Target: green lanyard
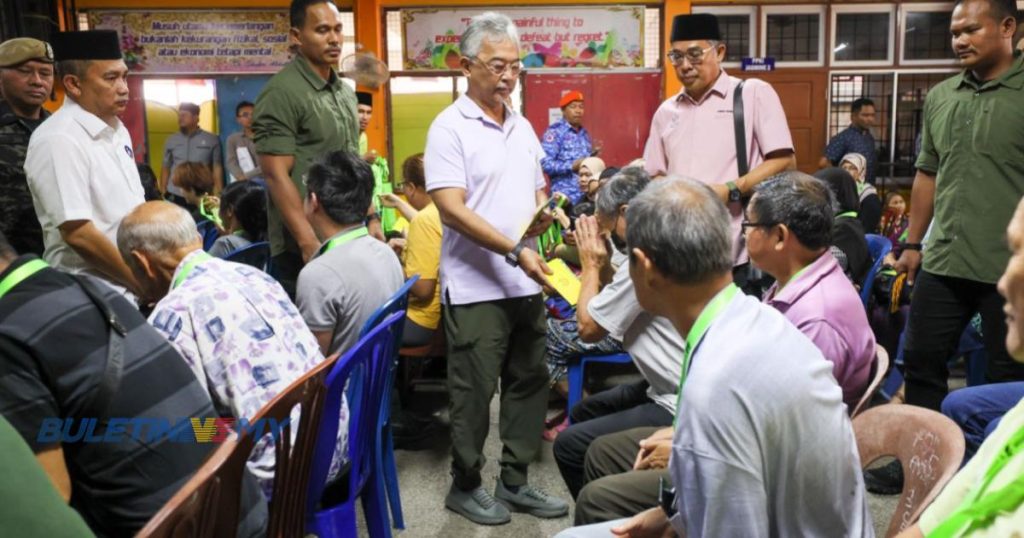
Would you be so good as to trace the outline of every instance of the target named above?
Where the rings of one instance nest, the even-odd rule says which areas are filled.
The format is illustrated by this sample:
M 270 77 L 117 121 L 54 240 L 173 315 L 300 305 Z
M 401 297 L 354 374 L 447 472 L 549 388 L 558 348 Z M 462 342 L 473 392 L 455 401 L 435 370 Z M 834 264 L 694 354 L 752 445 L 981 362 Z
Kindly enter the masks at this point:
M 857 218 L 858 216 L 858 212 L 856 211 L 848 211 L 836 215 L 836 218 L 847 217 L 853 218 Z
M 343 234 L 328 241 L 320 250 L 317 255 L 318 256 L 322 255 L 335 248 L 351 241 L 355 239 L 369 235 L 367 227 L 361 225 L 361 227 L 353 229 Z
M 1014 434 L 1002 448 L 985 473 L 979 486 L 968 495 L 957 509 L 936 528 L 932 533 L 928 534 L 928 538 L 949 538 L 966 535 L 975 530 L 987 527 L 999 513 L 1007 513 L 1019 507 L 1024 500 L 1024 475 L 1017 477 L 1011 482 L 999 490 L 984 494 L 998 473 L 1024 448 L 1024 426 Z
M 0 299 L 8 292 L 17 285 L 34 274 L 43 269 L 48 267 L 47 263 L 40 259 L 33 259 L 14 270 L 0 282 Z
M 705 306 L 688 333 L 685 344 L 684 358 L 681 370 L 676 406 L 676 419 L 678 419 L 683 389 L 687 378 L 691 360 L 695 349 L 711 325 L 740 289 L 733 283 L 731 283 L 721 291 Z
M 187 278 L 197 265 L 212 258 L 213 257 L 205 252 L 200 251 L 193 256 L 191 260 L 181 269 L 172 284 L 172 289 L 176 288 Z
M 199 201 L 198 208 L 200 215 L 214 223 L 217 227 L 222 228 L 223 224 L 218 214 L 214 213 L 208 213 L 205 207 L 205 202 L 208 197 L 204 194 Z

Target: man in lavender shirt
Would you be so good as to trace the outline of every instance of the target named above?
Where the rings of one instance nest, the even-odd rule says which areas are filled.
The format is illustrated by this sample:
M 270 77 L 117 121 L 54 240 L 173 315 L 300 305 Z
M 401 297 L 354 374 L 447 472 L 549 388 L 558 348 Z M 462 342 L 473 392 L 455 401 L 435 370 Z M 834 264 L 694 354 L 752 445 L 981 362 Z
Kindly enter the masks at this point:
M 789 171 L 778 175 L 757 186 L 747 209 L 743 228 L 751 261 L 777 280 L 763 301 L 778 310 L 818 347 L 827 360 L 832 361 L 832 372 L 843 391 L 843 400 L 849 411 L 853 410 L 868 384 L 875 355 L 875 340 L 859 295 L 830 252 L 833 213 L 830 191 L 821 181 L 797 171 Z
M 538 254 L 520 242 L 537 206 L 547 200 L 540 160 L 545 154 L 529 122 L 506 105 L 521 70 L 516 27 L 507 16 L 489 11 L 473 18 L 460 39 L 461 68 L 468 81 L 468 92 L 439 114 L 429 129 L 425 154 L 426 187 L 440 213 L 444 229 L 440 267 L 444 324 L 448 347 L 448 371 L 454 481 L 445 500 L 446 507 L 479 524 L 498 525 L 511 521 L 509 509 L 541 517 L 561 517 L 568 512 L 568 504 L 527 483 L 527 467 L 538 455 L 548 391 L 548 374 L 544 359 L 546 327 L 540 286 L 550 272 Z M 489 407 L 500 378 L 501 386 L 500 434 L 503 444 L 499 477 L 493 497 L 482 485 L 481 474 L 485 459 L 482 452 L 489 425 Z M 536 235 L 550 224 L 549 214 L 525 233 Z
M 716 17 L 709 14 L 675 16 L 671 36 L 671 48 L 667 55 L 685 89 L 665 101 L 654 114 L 644 154 L 646 171 L 653 177 L 671 175 L 694 178 L 709 185 L 728 205 L 732 219 L 734 271 L 742 288 L 746 273 L 743 269 L 748 260 L 739 226 L 742 213 L 742 199 L 752 193 L 754 186 L 769 177 L 793 166 L 793 143 L 779 97 L 769 84 L 757 79 L 747 79 L 742 90 L 748 172 L 741 174 L 737 162 L 733 112 L 734 92 L 741 79 L 729 76 L 721 67 L 727 47 L 722 41 Z

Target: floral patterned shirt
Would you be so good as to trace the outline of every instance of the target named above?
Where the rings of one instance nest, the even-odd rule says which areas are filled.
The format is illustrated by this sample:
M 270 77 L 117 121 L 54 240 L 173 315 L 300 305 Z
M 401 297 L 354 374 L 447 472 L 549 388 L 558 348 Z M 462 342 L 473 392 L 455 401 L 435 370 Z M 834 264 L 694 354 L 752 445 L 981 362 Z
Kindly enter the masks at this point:
M 181 273 L 201 251 L 197 250 L 182 258 L 171 282 L 181 280 L 156 306 L 149 319 L 150 323 L 169 340 L 189 365 L 211 397 L 218 412 L 225 417 L 251 418 L 274 397 L 324 359 L 316 339 L 281 286 L 264 272 L 249 266 L 212 258 L 201 261 L 182 277 Z M 271 436 L 265 436 L 255 447 L 249 459 L 249 468 L 257 478 L 268 499 L 272 490 L 274 467 L 274 450 Z M 348 415 L 347 404 L 343 398 L 338 448 L 328 476 L 335 477 L 347 453 Z M 299 412 L 296 408 L 291 417 L 291 425 L 298 426 Z

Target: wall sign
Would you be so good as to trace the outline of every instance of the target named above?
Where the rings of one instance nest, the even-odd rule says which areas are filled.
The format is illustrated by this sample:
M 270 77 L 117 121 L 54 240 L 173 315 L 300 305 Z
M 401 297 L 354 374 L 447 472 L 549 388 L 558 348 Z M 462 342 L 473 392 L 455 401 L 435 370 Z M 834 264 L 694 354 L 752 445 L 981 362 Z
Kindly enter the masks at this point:
M 643 67 L 643 48 L 644 8 L 640 6 L 604 6 L 600 7 L 511 8 L 501 10 L 516 23 L 519 34 L 521 59 L 525 68 L 578 68 L 599 67 L 604 68 Z M 459 39 L 472 17 L 487 10 L 482 9 L 414 9 L 402 10 L 404 49 L 403 65 L 405 70 L 440 70 L 459 69 Z
M 222 74 L 275 73 L 290 60 L 288 43 L 289 19 L 287 10 L 189 11 L 184 10 L 118 11 L 99 10 L 89 12 L 89 24 L 91 29 L 112 29 L 119 32 L 125 60 L 132 72 L 138 74 Z
M 743 71 L 756 72 L 770 72 L 775 70 L 775 59 L 771 57 L 742 57 L 741 70 Z

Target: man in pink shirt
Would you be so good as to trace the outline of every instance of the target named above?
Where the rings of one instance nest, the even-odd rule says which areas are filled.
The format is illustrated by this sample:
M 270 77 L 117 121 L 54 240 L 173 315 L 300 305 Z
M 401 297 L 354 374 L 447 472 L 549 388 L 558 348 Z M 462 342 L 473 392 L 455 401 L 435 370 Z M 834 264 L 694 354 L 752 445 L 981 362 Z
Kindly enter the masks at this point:
M 788 171 L 758 185 L 746 211 L 746 218 L 742 224 L 750 257 L 755 264 L 777 280 L 763 300 L 778 310 L 818 347 L 826 359 L 833 363 L 833 374 L 843 391 L 843 400 L 851 412 L 868 385 L 875 353 L 875 340 L 858 294 L 830 252 L 833 213 L 829 188 L 817 179 L 797 171 Z
M 777 94 L 769 84 L 757 79 L 746 79 L 742 91 L 747 172 L 741 172 L 738 166 L 733 106 L 735 91 L 741 79 L 729 76 L 721 67 L 727 47 L 722 41 L 716 17 L 709 14 L 675 16 L 671 36 L 671 48 L 667 55 L 684 87 L 683 91 L 663 103 L 654 115 L 644 154 L 645 168 L 652 177 L 672 175 L 694 178 L 709 185 L 728 204 L 732 220 L 734 266 L 740 266 L 748 262 L 739 225 L 742 217 L 741 201 L 753 192 L 754 186 L 771 176 L 793 166 L 794 148 L 784 112 Z M 737 277 L 746 276 L 744 271 L 736 268 Z
M 510 509 L 549 519 L 566 515 L 568 504 L 527 483 L 527 466 L 538 457 L 548 394 L 548 372 L 545 364 L 546 328 L 541 288 L 550 272 L 536 251 L 527 248 L 522 234 L 531 223 L 536 207 L 547 200 L 540 161 L 545 154 L 529 122 L 506 105 L 521 70 L 517 30 L 506 15 L 489 12 L 474 17 L 460 39 L 461 68 L 468 81 L 468 91 L 438 115 L 428 131 L 425 158 L 426 187 L 438 210 L 444 227 L 440 270 L 447 351 L 452 447 L 452 485 L 445 499 L 445 507 L 479 524 L 497 525 L 510 522 Z M 500 378 L 501 388 L 500 435 L 503 444 L 498 481 L 493 495 L 482 486 L 481 472 L 485 459 L 482 452 L 489 428 L 489 407 Z M 526 233 L 534 236 L 551 224 L 549 215 Z

